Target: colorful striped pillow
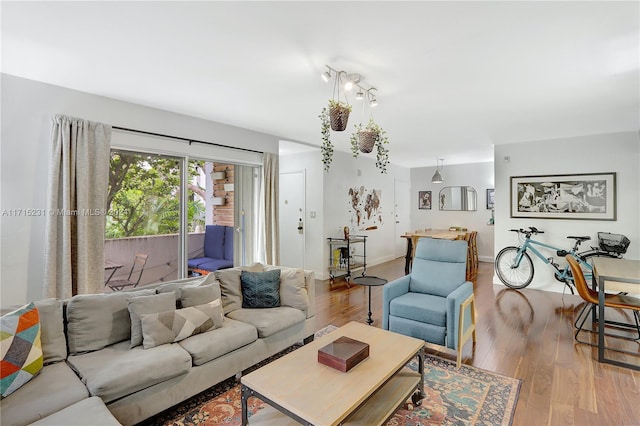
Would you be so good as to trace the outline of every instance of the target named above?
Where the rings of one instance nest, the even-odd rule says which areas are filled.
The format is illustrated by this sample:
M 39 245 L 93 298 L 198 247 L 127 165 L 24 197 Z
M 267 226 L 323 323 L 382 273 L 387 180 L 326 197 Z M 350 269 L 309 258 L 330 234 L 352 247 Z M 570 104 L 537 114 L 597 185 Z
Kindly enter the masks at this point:
M 41 342 L 41 330 L 38 310 L 33 303 L 27 305 L 0 318 L 0 347 L 2 356 L 0 372 L 1 377 L 0 388 L 2 397 L 8 396 L 34 377 L 43 368 L 43 354 Z

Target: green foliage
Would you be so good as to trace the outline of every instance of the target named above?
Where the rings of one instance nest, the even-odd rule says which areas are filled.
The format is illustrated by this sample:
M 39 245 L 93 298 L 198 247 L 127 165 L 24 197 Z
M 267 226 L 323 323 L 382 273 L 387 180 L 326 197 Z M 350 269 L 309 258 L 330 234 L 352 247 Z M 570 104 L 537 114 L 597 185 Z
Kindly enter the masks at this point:
M 108 211 L 105 238 L 116 238 L 177 233 L 180 225 L 180 164 L 178 159 L 141 154 L 116 151 L 111 154 L 108 200 Z M 201 220 L 201 214 L 204 209 L 204 204 L 194 196 L 188 203 L 189 223 L 192 224 L 192 218 L 196 218 L 194 226 Z M 189 177 L 198 176 L 198 169 L 202 165 L 196 162 L 189 162 Z
M 367 131 L 375 133 L 377 135 L 375 144 L 376 152 L 376 166 L 383 174 L 387 172 L 387 168 L 389 161 L 389 152 L 385 145 L 389 143 L 388 137 L 385 130 L 383 129 L 371 118 L 364 128 L 361 123 L 355 125 L 355 129 L 350 137 L 352 156 L 357 158 L 360 152 L 358 142 L 358 134 L 362 131 Z
M 328 172 L 331 164 L 333 155 L 334 147 L 330 139 L 330 120 L 329 115 L 327 107 L 323 108 L 319 117 L 321 119 L 321 123 L 322 145 L 321 144 L 322 161 L 324 165 L 324 170 Z
M 330 99 L 329 102 L 329 109 L 339 108 L 348 110 L 350 112 L 352 111 L 352 107 L 350 104 L 338 100 Z

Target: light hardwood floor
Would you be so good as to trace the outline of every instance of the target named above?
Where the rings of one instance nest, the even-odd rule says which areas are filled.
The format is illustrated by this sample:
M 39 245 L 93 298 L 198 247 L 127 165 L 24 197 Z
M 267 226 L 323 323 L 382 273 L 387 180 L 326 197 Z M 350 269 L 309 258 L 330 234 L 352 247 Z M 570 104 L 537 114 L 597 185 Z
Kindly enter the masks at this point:
M 583 303 L 578 296 L 527 289 L 518 291 L 492 284 L 493 264 L 480 262 L 478 281 L 474 289 L 477 315 L 477 342 L 474 348 L 469 342 L 463 350 L 463 363 L 520 379 L 523 379 L 513 425 L 640 425 L 640 372 L 597 362 L 597 349 L 573 341 L 573 321 Z M 328 280 L 316 282 L 317 325 L 319 329 L 329 324 L 340 326 L 352 321 L 365 322 L 367 314 L 367 288 L 355 285 L 348 289 L 344 282 L 336 281 L 332 289 Z M 367 268 L 367 275 L 375 275 L 391 280 L 404 275 L 404 258 Z M 374 326 L 381 327 L 382 287 L 373 287 L 372 294 Z M 640 343 L 608 339 L 608 345 L 619 345 L 639 355 L 626 358 L 640 364 Z M 431 352 L 455 361 L 455 352 L 429 345 Z

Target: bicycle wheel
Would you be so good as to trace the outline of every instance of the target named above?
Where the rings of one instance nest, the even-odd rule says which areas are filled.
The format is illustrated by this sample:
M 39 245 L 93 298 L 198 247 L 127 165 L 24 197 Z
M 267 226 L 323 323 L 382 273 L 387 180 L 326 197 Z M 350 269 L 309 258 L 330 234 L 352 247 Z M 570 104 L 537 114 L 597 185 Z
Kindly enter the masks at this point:
M 518 266 L 514 268 L 516 256 L 518 255 L 518 247 L 509 246 L 502 249 L 498 254 L 495 261 L 495 269 L 499 279 L 508 287 L 516 289 L 522 289 L 530 284 L 534 275 L 534 268 L 533 263 L 528 253 L 524 252 Z

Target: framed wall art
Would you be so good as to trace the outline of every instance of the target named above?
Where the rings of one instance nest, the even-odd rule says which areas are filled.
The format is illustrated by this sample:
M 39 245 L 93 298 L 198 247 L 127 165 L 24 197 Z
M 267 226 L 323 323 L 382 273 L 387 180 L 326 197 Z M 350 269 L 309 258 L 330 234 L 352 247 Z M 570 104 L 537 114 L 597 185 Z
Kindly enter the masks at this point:
M 419 209 L 431 209 L 432 201 L 432 197 L 431 199 L 432 192 L 430 191 L 419 191 L 418 194 L 419 199 L 418 202 Z
M 494 190 L 493 188 L 489 189 L 486 189 L 486 209 L 493 209 L 495 205 L 495 201 Z
M 616 220 L 616 172 L 609 173 L 577 174 L 539 176 L 515 176 L 510 178 L 511 210 L 511 218 L 577 219 L 592 220 Z

